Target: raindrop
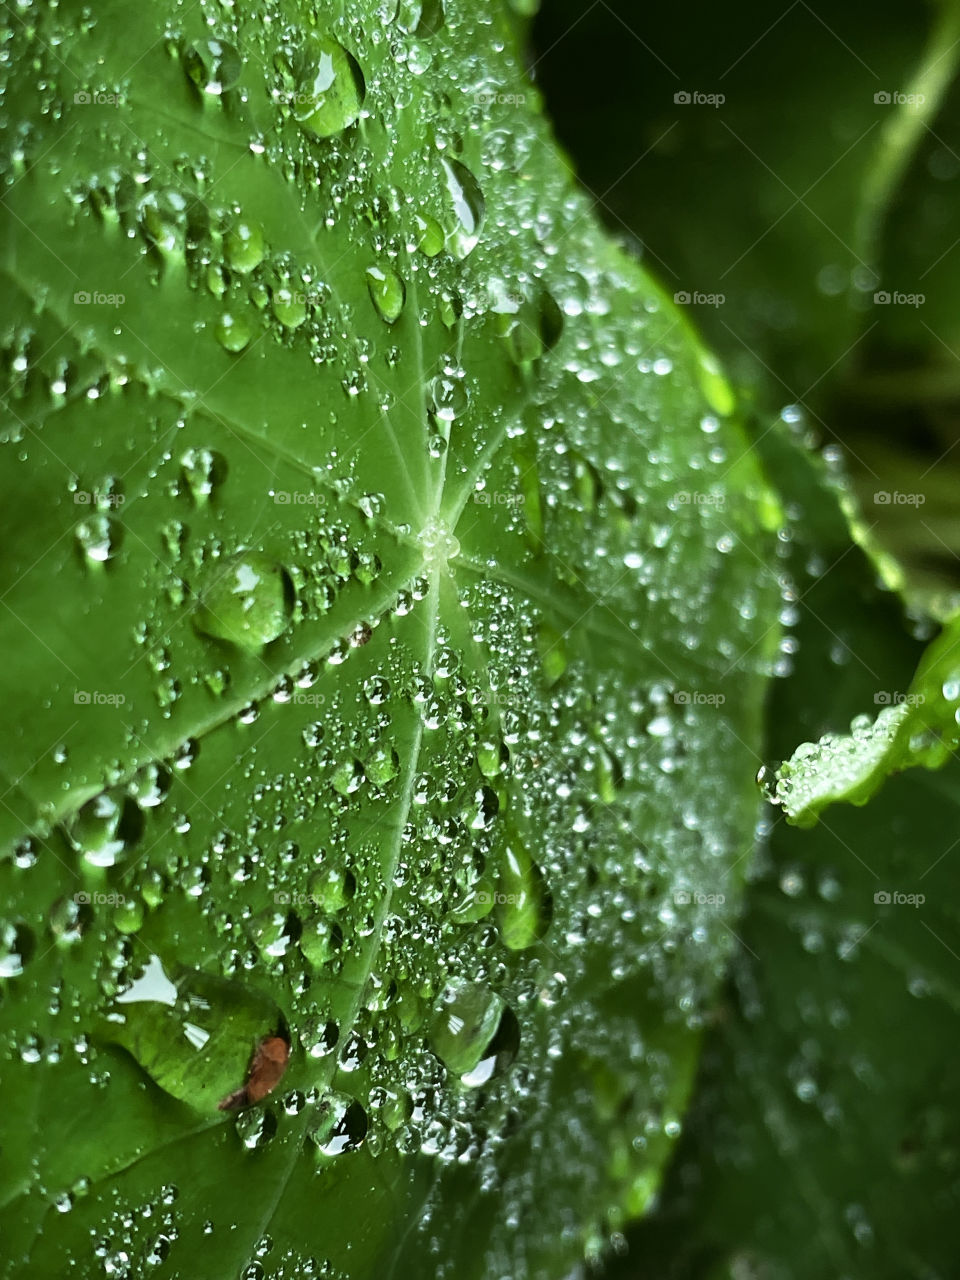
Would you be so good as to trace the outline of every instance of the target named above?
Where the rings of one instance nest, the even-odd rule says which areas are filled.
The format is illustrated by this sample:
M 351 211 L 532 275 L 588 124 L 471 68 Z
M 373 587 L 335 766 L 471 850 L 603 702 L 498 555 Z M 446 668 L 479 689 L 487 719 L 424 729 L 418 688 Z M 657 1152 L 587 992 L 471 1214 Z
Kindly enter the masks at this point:
M 286 629 L 292 616 L 293 588 L 288 575 L 283 567 L 261 553 L 250 552 L 235 556 L 218 567 L 202 591 L 194 620 L 195 627 L 204 634 L 252 650 L 258 649 L 278 638 Z
M 303 128 L 321 138 L 328 138 L 338 133 L 358 119 L 365 95 L 364 79 L 359 66 L 351 54 L 331 37 L 311 37 L 306 44 L 300 60 L 296 91 L 292 96 L 294 116 Z
M 366 1111 L 357 1100 L 339 1092 L 327 1091 L 318 1105 L 319 1117 L 309 1130 L 309 1137 L 323 1155 L 335 1156 L 359 1149 L 367 1135 L 368 1121 Z
M 519 1028 L 515 1015 L 502 998 L 482 984 L 455 980 L 444 988 L 430 1031 L 430 1042 L 434 1051 L 448 1069 L 469 1087 L 479 1086 L 509 1065 L 515 1055 L 519 1042 Z
M 406 294 L 404 282 L 399 275 L 391 270 L 375 266 L 367 269 L 366 274 L 368 289 L 372 300 L 380 316 L 389 324 L 395 323 L 403 310 Z
M 183 46 L 181 53 L 181 63 L 187 76 L 200 92 L 213 96 L 219 96 L 236 85 L 239 80 L 242 68 L 242 58 L 237 49 L 230 43 L 217 39 L 208 40 Z
M 443 159 L 442 163 L 446 178 L 446 185 L 452 202 L 458 228 L 450 237 L 451 248 L 459 258 L 466 257 L 478 242 L 485 211 L 485 203 L 481 188 L 473 174 L 460 161 Z

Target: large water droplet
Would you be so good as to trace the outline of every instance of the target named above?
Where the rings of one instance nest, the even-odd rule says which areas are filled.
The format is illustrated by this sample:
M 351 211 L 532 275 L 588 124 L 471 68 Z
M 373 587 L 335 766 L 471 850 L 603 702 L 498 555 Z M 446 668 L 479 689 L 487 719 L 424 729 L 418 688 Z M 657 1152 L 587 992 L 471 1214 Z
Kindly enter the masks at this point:
M 494 1074 L 505 1069 L 514 1058 L 519 1042 L 519 1029 L 515 1015 L 500 996 L 481 984 L 454 980 L 444 989 L 430 1031 L 431 1046 L 450 1071 L 469 1087 L 476 1087 L 486 1082 Z
M 244 350 L 249 343 L 253 335 L 253 328 L 248 318 L 241 313 L 228 312 L 222 314 L 215 327 L 215 333 L 218 341 L 224 349 L 232 353 L 238 353 Z
M 265 250 L 263 232 L 258 224 L 239 219 L 227 232 L 224 237 L 224 252 L 227 263 L 231 269 L 241 274 L 247 274 L 256 268 L 263 259 Z
M 113 867 L 120 860 L 125 851 L 139 840 L 144 826 L 143 812 L 132 799 L 121 792 L 104 791 L 85 804 L 73 818 L 67 830 L 68 838 L 89 866 L 101 868 Z
M 467 257 L 478 241 L 485 210 L 485 203 L 481 188 L 473 174 L 460 161 L 443 159 L 442 163 L 446 178 L 446 185 L 452 201 L 458 227 L 450 236 L 451 247 L 458 257 Z
M 305 46 L 298 69 L 297 88 L 293 96 L 293 114 L 304 129 L 322 138 L 333 136 L 354 122 L 359 116 L 365 95 L 364 79 L 359 66 L 351 54 L 331 37 L 311 37 Z
M 242 69 L 242 58 L 237 49 L 230 43 L 219 39 L 210 39 L 185 45 L 181 49 L 181 64 L 188 78 L 201 93 L 218 96 L 237 85 Z
M 106 1018 L 99 1034 L 126 1048 L 161 1089 L 199 1110 L 215 1115 L 223 1102 L 254 1081 L 259 1046 L 279 1038 L 286 1028 L 282 1014 L 268 997 L 237 982 L 197 971 L 170 969 L 171 977 L 154 955 L 136 980 L 116 998 L 116 1010 Z
M 287 627 L 292 613 L 293 596 L 291 583 L 284 568 L 261 553 L 250 552 L 238 555 L 218 567 L 201 593 L 201 601 L 194 616 L 195 627 L 206 635 L 250 649 L 258 649 L 279 637 Z
M 78 546 L 87 563 L 93 565 L 104 563 L 116 556 L 120 544 L 121 532 L 119 524 L 109 516 L 102 514 L 95 514 L 76 525 L 75 534 Z
M 327 1156 L 336 1156 L 358 1149 L 362 1144 L 368 1130 L 368 1119 L 365 1110 L 357 1100 L 339 1092 L 327 1091 L 318 1105 L 318 1119 L 309 1128 L 309 1136 L 321 1153 Z
M 442 0 L 400 0 L 396 18 L 397 26 L 405 33 L 423 39 L 434 35 L 443 27 L 445 20 L 444 8 Z
M 378 312 L 387 323 L 392 324 L 398 319 L 403 309 L 406 294 L 404 282 L 394 271 L 376 266 L 367 269 L 366 273 L 367 283 L 371 298 Z
M 508 830 L 496 899 L 498 924 L 504 942 L 511 950 L 520 950 L 532 946 L 547 932 L 552 916 L 552 898 L 542 873 L 516 835 Z
M 220 453 L 206 448 L 192 448 L 185 451 L 181 458 L 181 470 L 183 482 L 189 490 L 196 505 L 201 506 L 226 476 L 227 466 L 226 461 Z

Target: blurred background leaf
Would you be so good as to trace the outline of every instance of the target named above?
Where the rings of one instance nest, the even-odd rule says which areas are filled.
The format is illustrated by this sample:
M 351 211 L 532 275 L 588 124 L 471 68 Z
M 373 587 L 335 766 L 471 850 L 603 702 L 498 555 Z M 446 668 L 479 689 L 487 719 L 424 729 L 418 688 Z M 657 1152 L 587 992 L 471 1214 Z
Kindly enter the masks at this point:
M 939 610 L 957 586 L 960 529 L 951 497 L 959 478 L 960 329 L 953 303 L 959 281 L 960 97 L 954 83 L 960 46 L 960 8 L 955 2 L 909 6 L 883 0 L 868 15 L 855 6 L 820 8 L 798 0 L 781 10 L 759 3 L 697 7 L 686 22 L 668 7 L 637 10 L 625 0 L 603 0 L 585 11 L 567 0 L 543 8 L 536 27 L 535 67 L 559 134 L 609 226 L 627 239 L 675 294 L 690 296 L 690 310 L 739 383 L 766 413 L 797 403 L 827 439 L 844 445 L 857 493 L 880 540 L 908 565 L 910 594 Z

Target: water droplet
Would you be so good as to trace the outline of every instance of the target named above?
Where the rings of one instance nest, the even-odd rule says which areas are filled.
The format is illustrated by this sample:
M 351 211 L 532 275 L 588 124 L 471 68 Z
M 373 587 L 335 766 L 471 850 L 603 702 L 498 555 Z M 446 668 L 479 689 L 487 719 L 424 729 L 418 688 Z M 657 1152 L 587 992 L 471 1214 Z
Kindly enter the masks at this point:
M 337 923 L 324 916 L 315 916 L 304 924 L 299 946 L 304 956 L 310 964 L 317 968 L 321 968 L 331 962 L 339 953 L 343 939 L 342 931 Z
M 462 981 L 448 983 L 442 994 L 430 1031 L 431 1046 L 448 1069 L 469 1087 L 479 1086 L 496 1073 L 505 1069 L 514 1058 L 519 1042 L 519 1028 L 515 1016 L 502 998 L 482 984 Z
M 304 295 L 297 293 L 285 286 L 281 286 L 274 289 L 271 296 L 271 304 L 274 316 L 285 328 L 294 329 L 300 326 L 306 318 L 307 310 Z
M 198 971 L 169 969 L 173 979 L 154 955 L 136 980 L 117 996 L 115 1010 L 103 1021 L 102 1034 L 128 1051 L 161 1089 L 201 1111 L 216 1115 L 222 1101 L 244 1086 L 258 1046 L 281 1031 L 285 1024 L 279 1009 L 265 994 L 236 982 Z
M 335 1156 L 359 1149 L 367 1135 L 368 1121 L 366 1111 L 357 1100 L 339 1092 L 327 1091 L 318 1104 L 319 1119 L 309 1128 L 309 1137 L 323 1155 Z
M 548 930 L 552 916 L 552 898 L 542 873 L 516 835 L 509 831 L 502 856 L 502 862 L 496 899 L 498 924 L 504 944 L 512 950 L 522 950 L 535 944 Z
M 95 565 L 107 562 L 117 554 L 121 538 L 120 526 L 109 516 L 102 514 L 95 514 L 76 525 L 75 535 L 79 548 L 87 563 Z
M 390 269 L 385 270 L 376 265 L 367 269 L 366 278 L 371 298 L 379 314 L 389 324 L 395 323 L 403 310 L 406 294 L 405 285 L 400 276 Z
M 74 817 L 67 829 L 68 839 L 89 866 L 101 868 L 113 867 L 120 860 L 125 851 L 138 841 L 144 826 L 143 812 L 134 801 L 122 793 L 104 791 L 85 804 Z
M 428 257 L 434 257 L 441 252 L 445 243 L 443 228 L 437 220 L 428 214 L 416 214 L 415 219 L 417 228 L 416 247 Z
M 181 64 L 188 78 L 202 92 L 216 97 L 234 87 L 239 80 L 242 69 L 242 58 L 237 49 L 230 43 L 216 38 L 185 45 L 181 51 Z
M 397 26 L 405 33 L 423 39 L 434 35 L 444 26 L 445 18 L 442 0 L 400 0 L 396 18 Z
M 252 1108 L 239 1113 L 236 1122 L 236 1131 L 245 1149 L 251 1151 L 263 1148 L 275 1135 L 277 1127 L 276 1115 L 269 1109 Z M 261 1267 L 259 1274 L 263 1274 Z
M 23 923 L 5 921 L 0 923 L 0 978 L 10 978 L 20 976 L 35 950 L 35 939 L 31 930 Z
M 309 884 L 310 897 L 321 909 L 329 913 L 336 913 L 342 910 L 354 896 L 356 888 L 356 882 L 352 872 L 346 869 L 332 866 L 317 871 L 311 876 Z
M 270 909 L 255 917 L 251 924 L 251 931 L 255 944 L 263 956 L 270 958 L 278 958 L 286 955 L 299 936 L 299 927 L 294 916 L 281 909 Z
M 566 671 L 568 660 L 565 638 L 558 630 L 548 623 L 541 623 L 537 631 L 538 647 L 545 680 L 548 685 L 554 685 Z
M 278 638 L 288 626 L 292 614 L 293 600 L 292 585 L 284 568 L 261 553 L 251 552 L 238 555 L 218 567 L 201 593 L 200 603 L 194 616 L 194 625 L 204 634 L 249 649 L 257 649 Z
M 473 174 L 460 161 L 443 159 L 442 163 L 446 178 L 446 185 L 452 201 L 458 229 L 450 236 L 451 247 L 456 256 L 463 258 L 469 254 L 478 242 L 485 211 L 485 203 L 481 188 Z
M 469 395 L 462 376 L 458 376 L 459 370 L 443 372 L 432 380 L 428 388 L 427 406 L 429 411 L 439 422 L 450 423 L 463 414 L 468 404 Z
M 364 77 L 354 57 L 331 37 L 311 37 L 306 44 L 300 61 L 296 92 L 293 96 L 293 114 L 303 128 L 321 138 L 331 137 L 353 123 L 359 116 L 365 95 Z
M 197 506 L 201 506 L 214 490 L 225 478 L 227 470 L 226 461 L 220 453 L 206 448 L 190 448 L 181 456 L 181 467 L 182 479 Z
M 528 364 L 538 359 L 558 342 L 563 328 L 563 315 L 553 296 L 543 288 L 534 296 L 519 300 L 509 295 L 499 295 L 492 308 L 497 315 L 497 328 L 506 341 L 512 358 L 519 364 Z
M 231 269 L 241 274 L 247 274 L 256 268 L 263 260 L 265 247 L 262 229 L 258 224 L 239 220 L 227 232 L 224 238 L 224 252 L 227 263 Z
M 375 786 L 384 787 L 397 776 L 400 770 L 400 761 L 398 753 L 392 747 L 380 746 L 367 758 L 364 766 L 367 778 Z
M 229 312 L 223 312 L 215 327 L 215 332 L 218 342 L 228 351 L 232 353 L 240 353 L 249 343 L 253 335 L 252 325 L 246 317 Z

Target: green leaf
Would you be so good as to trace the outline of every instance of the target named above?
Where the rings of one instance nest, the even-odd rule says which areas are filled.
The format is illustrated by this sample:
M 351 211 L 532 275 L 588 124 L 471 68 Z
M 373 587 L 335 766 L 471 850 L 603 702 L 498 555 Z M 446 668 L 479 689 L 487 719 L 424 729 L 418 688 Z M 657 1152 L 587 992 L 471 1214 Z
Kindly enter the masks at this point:
M 928 243 L 934 231 L 943 254 L 953 242 L 954 213 L 939 181 L 937 222 L 918 217 L 913 184 L 903 189 L 911 163 L 942 137 L 940 115 L 960 59 L 960 6 L 953 0 L 908 7 L 891 0 L 881 0 L 868 23 L 856 7 L 836 7 L 828 14 L 804 2 L 772 14 L 763 0 L 744 0 L 718 21 L 711 14 L 694 32 L 667 6 L 638 13 L 627 3 L 611 3 L 588 13 L 571 0 L 544 9 L 539 69 L 561 138 L 577 159 L 612 228 L 635 235 L 661 278 L 681 296 L 728 367 L 767 411 L 795 401 L 836 426 L 824 406 L 842 374 L 857 369 L 873 328 L 918 326 L 915 307 L 876 305 L 874 293 L 936 294 L 936 272 L 920 277 L 939 258 Z M 876 374 L 887 375 L 864 426 L 864 449 L 875 432 L 875 415 L 896 379 L 888 350 L 877 360 Z M 908 257 L 889 252 L 886 237 L 892 211 L 898 210 L 898 240 L 912 244 Z M 938 147 L 942 171 L 953 162 L 948 147 Z M 576 38 L 562 38 L 575 21 Z
M 770 798 L 782 806 L 789 820 L 801 826 L 813 825 L 826 805 L 843 800 L 860 805 L 867 803 L 889 775 L 919 764 L 927 768 L 942 768 L 960 745 L 960 648 L 960 619 L 954 619 L 925 653 L 908 691 L 875 690 L 873 702 L 883 707 L 873 722 L 865 713 L 852 720 L 850 735 L 827 734 L 816 743 L 805 743 L 777 770 Z
M 213 11 L 103 3 L 93 12 L 74 3 L 11 19 L 4 91 L 20 112 L 4 162 L 4 269 L 13 296 L 3 332 L 10 378 L 3 493 L 9 516 L 2 576 L 3 703 L 13 731 L 0 742 L 4 997 L 0 1007 L 7 1093 L 0 1219 L 9 1274 L 171 1275 L 563 1275 L 651 1202 L 675 1139 L 696 1063 L 704 1012 L 724 969 L 758 810 L 751 759 L 779 634 L 774 545 L 781 512 L 742 434 L 730 389 L 684 319 L 631 261 L 602 237 L 536 109 L 513 14 L 456 4 L 327 6 L 321 23 L 292 2 Z
M 957 1205 L 960 1134 L 954 1051 L 960 1007 L 955 947 L 958 923 L 955 842 L 960 773 L 955 759 L 939 775 L 920 770 L 894 777 L 866 808 L 839 807 L 806 831 L 778 819 L 769 833 L 769 851 L 753 869 L 726 998 L 707 1039 L 693 1105 L 657 1211 L 631 1235 L 631 1262 L 612 1269 L 611 1277 L 635 1275 L 636 1260 L 664 1280 L 755 1275 L 771 1280 L 808 1280 L 829 1275 L 918 1280 L 952 1275 L 956 1250 L 948 1224 Z M 791 513 L 788 566 L 798 589 L 790 672 L 772 689 L 767 750 L 773 759 L 787 751 L 798 724 L 812 737 L 869 702 L 878 688 L 897 689 L 916 665 L 928 625 L 908 622 L 898 601 L 845 530 L 848 496 L 828 469 L 774 429 L 758 441 L 772 477 L 782 486 Z

